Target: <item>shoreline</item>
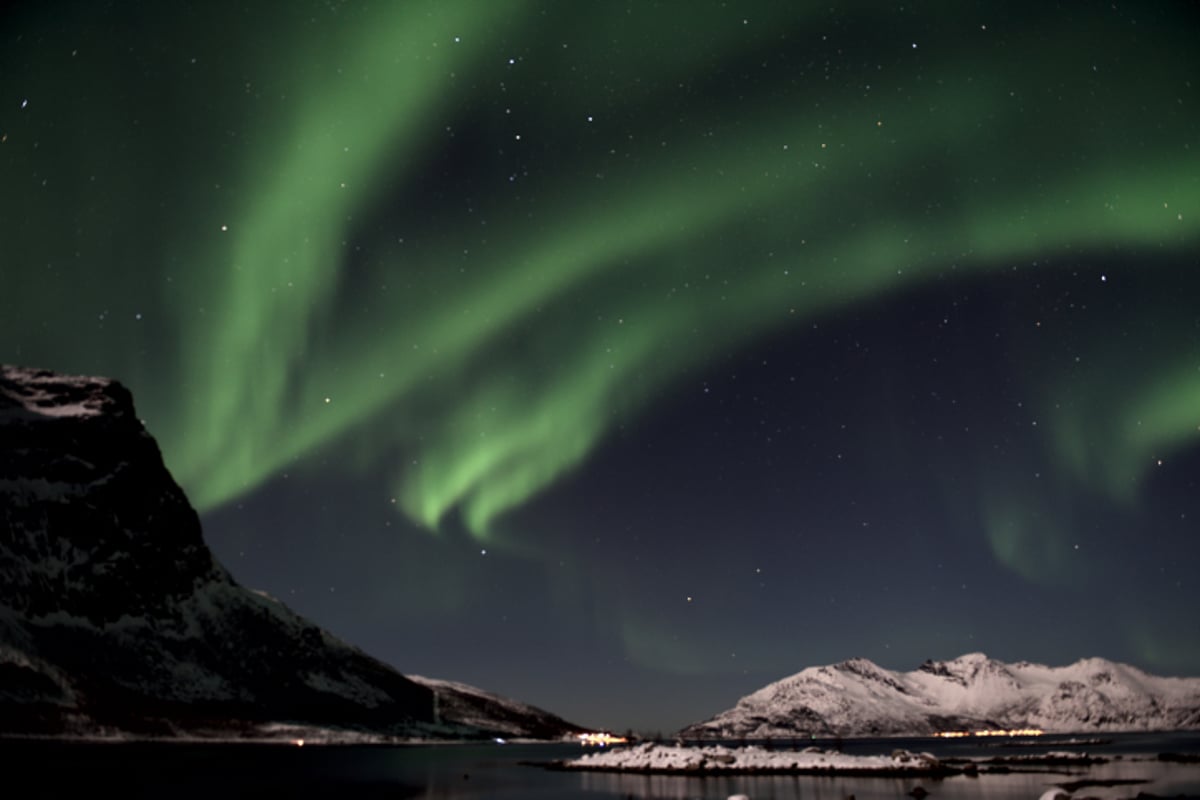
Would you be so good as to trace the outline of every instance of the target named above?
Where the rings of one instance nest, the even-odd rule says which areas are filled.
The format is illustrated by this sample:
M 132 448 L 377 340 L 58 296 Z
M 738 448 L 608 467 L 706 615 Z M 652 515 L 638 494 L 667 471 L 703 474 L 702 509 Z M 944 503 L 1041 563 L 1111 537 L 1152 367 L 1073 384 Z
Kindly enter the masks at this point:
M 900 748 L 889 755 L 852 755 L 810 747 L 799 750 L 770 750 L 755 746 L 735 748 L 717 745 L 700 747 L 644 743 L 636 745 L 587 754 L 578 758 L 533 764 L 552 771 L 687 775 L 788 775 L 939 779 L 961 775 L 972 777 L 993 774 L 1041 771 L 1048 767 L 1088 767 L 1109 763 L 1113 759 L 1081 752 L 1060 751 L 1020 757 L 940 758 L 929 753 L 914 753 Z
M 495 742 L 495 738 L 472 738 L 450 739 L 395 737 L 373 734 L 330 734 L 318 731 L 297 732 L 293 735 L 267 736 L 216 736 L 194 735 L 162 736 L 127 734 L 100 735 L 92 734 L 28 734 L 0 733 L 0 745 L 12 743 L 115 746 L 124 745 L 192 745 L 279 747 L 438 747 L 529 745 L 534 744 L 571 744 L 572 740 L 529 739 L 525 738 L 505 739 L 503 744 Z

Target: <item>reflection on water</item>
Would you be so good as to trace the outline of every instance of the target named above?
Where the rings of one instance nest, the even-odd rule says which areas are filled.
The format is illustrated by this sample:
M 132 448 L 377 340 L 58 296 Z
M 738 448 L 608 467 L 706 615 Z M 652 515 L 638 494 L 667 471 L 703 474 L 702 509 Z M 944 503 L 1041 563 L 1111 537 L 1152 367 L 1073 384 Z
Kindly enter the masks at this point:
M 985 774 L 979 777 L 954 776 L 938 780 L 881 778 L 793 776 L 732 776 L 699 778 L 662 775 L 639 775 L 591 773 L 582 775 L 581 789 L 601 796 L 642 798 L 660 800 L 690 800 L 694 798 L 723 798 L 740 793 L 753 798 L 803 798 L 807 800 L 844 800 L 851 795 L 857 800 L 905 800 L 914 787 L 919 786 L 929 792 L 930 800 L 1035 800 L 1054 785 L 1084 780 L 1111 780 L 1138 781 L 1111 787 L 1091 786 L 1077 790 L 1077 795 L 1098 798 L 1131 798 L 1142 792 L 1168 797 L 1200 795 L 1200 765 L 1170 765 L 1155 761 L 1122 762 L 1081 769 L 1045 771 L 1033 773 Z
M 916 785 L 932 786 L 929 781 L 908 781 L 897 779 L 862 779 L 803 776 L 718 776 L 702 778 L 661 775 L 643 775 L 591 773 L 582 775 L 582 788 L 588 792 L 617 797 L 652 798 L 656 800 L 690 800 L 694 798 L 725 798 L 735 794 L 745 794 L 752 798 L 805 798 L 809 800 L 845 800 L 852 793 L 857 800 L 901 799 Z
M 723 800 L 733 794 L 747 794 L 752 800 L 797 798 L 819 800 L 905 800 L 917 784 L 929 792 L 930 800 L 1036 800 L 1051 785 L 1084 780 L 1147 781 L 1110 787 L 1088 786 L 1075 794 L 1107 800 L 1135 797 L 1140 791 L 1171 798 L 1182 794 L 1200 798 L 1200 764 L 1163 763 L 1154 758 L 1158 752 L 1200 753 L 1200 735 L 1145 736 L 1116 736 L 1111 744 L 1073 748 L 1115 759 L 1104 765 L 972 777 L 954 776 L 942 780 L 816 776 L 716 776 L 704 778 L 681 776 L 551 772 L 520 763 L 576 757 L 581 751 L 577 745 L 471 745 L 420 747 L 335 746 L 298 748 L 277 746 L 152 744 L 74 744 L 0 741 L 0 759 L 9 781 L 36 788 L 24 796 L 60 797 L 111 789 L 125 797 L 186 798 L 342 797 L 506 800 L 628 798 L 674 800 L 709 798 Z M 846 752 L 885 753 L 899 747 L 943 756 L 1032 754 L 1046 751 L 1017 748 L 965 751 L 960 745 L 944 746 L 929 740 L 843 741 Z

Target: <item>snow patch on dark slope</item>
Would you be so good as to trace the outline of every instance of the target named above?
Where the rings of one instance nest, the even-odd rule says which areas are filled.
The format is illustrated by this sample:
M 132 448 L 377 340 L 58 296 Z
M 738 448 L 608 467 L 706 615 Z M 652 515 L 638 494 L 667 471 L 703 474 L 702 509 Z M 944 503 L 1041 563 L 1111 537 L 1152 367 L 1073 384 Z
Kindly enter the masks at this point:
M 0 366 L 0 576 L 0 734 L 271 736 L 271 732 L 323 728 L 356 736 L 558 735 L 576 728 L 541 711 L 530 716 L 525 729 L 517 704 L 497 699 L 470 704 L 434 700 L 438 693 L 331 635 L 272 598 L 239 586 L 204 545 L 198 517 L 165 467 L 157 445 L 136 416 L 130 393 L 116 381 Z
M 1175 730 L 1200 728 L 1200 679 L 1156 677 L 1131 666 L 1091 657 L 1062 668 L 1024 662 L 1007 664 L 974 652 L 949 661 L 927 661 L 917 670 L 903 673 L 886 670 L 863 658 L 828 666 L 813 667 L 769 685 L 739 700 L 735 707 L 681 731 L 685 738 L 760 738 L 806 736 L 859 736 L 924 735 L 951 730 L 1038 728 L 1050 732 Z
M 428 678 L 416 675 L 407 675 L 409 679 L 432 690 L 434 694 L 436 714 L 442 719 L 451 719 L 460 724 L 488 730 L 500 736 L 515 738 L 559 738 L 567 734 L 583 733 L 582 729 L 540 708 L 497 695 L 463 683 Z

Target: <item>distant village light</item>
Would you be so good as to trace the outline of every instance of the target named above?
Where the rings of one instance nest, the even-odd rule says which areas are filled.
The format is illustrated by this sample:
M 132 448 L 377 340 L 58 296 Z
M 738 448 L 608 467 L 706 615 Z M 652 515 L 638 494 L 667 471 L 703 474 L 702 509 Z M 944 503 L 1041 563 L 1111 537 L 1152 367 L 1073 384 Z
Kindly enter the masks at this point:
M 998 730 L 956 731 L 939 732 L 932 734 L 936 737 L 941 738 L 959 738 L 972 736 L 981 737 L 1026 736 L 1039 736 L 1043 734 L 1044 730 L 1033 728 L 1026 729 Z
M 586 746 L 597 746 L 604 747 L 613 744 L 623 744 L 628 742 L 628 738 L 614 736 L 606 732 L 596 732 L 592 733 L 584 733 L 577 735 L 581 745 Z

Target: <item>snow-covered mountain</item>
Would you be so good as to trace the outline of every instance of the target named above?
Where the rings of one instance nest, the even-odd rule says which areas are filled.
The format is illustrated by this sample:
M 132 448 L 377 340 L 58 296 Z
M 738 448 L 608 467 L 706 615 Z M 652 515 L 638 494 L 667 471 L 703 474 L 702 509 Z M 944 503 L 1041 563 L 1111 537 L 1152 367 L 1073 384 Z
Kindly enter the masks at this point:
M 553 736 L 578 730 L 558 718 L 461 686 L 436 687 L 407 679 L 390 666 L 337 639 L 276 600 L 238 585 L 204 545 L 199 518 L 165 467 L 156 444 L 136 416 L 130 392 L 114 381 L 0 366 L 0 733 L 191 735 L 256 735 L 305 726 L 384 736 L 468 735 Z
M 1050 732 L 1200 729 L 1200 679 L 1155 677 L 1134 667 L 1097 658 L 1084 659 L 1066 667 L 1052 667 L 1026 662 L 1007 664 L 974 652 L 949 661 L 927 661 L 913 672 L 889 672 L 866 659 L 855 659 L 829 666 L 813 667 L 769 685 L 739 700 L 736 706 L 684 729 L 680 735 L 690 738 L 759 738 L 805 736 L 864 736 L 919 735 L 958 730 L 1038 728 Z

